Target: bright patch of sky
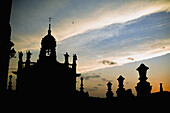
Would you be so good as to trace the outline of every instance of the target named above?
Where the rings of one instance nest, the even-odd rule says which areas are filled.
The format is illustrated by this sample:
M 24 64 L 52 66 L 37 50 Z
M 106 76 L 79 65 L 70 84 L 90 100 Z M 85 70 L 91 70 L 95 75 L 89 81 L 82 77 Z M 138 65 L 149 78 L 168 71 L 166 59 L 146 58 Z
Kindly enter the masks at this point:
M 115 66 L 113 65 L 107 65 L 103 66 L 103 64 L 100 64 L 101 61 L 106 60 L 117 62 L 116 66 L 117 65 L 120 65 L 134 61 L 137 61 L 155 57 L 160 56 L 166 54 L 170 52 L 170 37 L 169 39 L 170 34 L 168 31 L 170 28 L 170 22 L 169 24 L 170 17 L 170 13 L 164 12 L 160 12 L 151 15 L 142 17 L 125 23 L 114 24 L 95 30 L 91 30 L 85 33 L 76 35 L 65 40 L 61 41 L 58 47 L 58 51 L 62 53 L 62 52 L 67 51 L 71 53 L 71 54 L 75 53 L 79 54 L 77 55 L 82 59 L 79 59 L 79 66 L 80 71 L 86 71 L 93 70 L 97 68 L 104 68 L 110 66 Z M 127 59 L 129 58 L 134 58 L 131 60 Z M 94 65 L 92 67 L 92 61 Z M 89 68 L 88 70 L 88 66 L 89 64 Z M 86 66 L 86 70 L 84 70 L 85 68 Z

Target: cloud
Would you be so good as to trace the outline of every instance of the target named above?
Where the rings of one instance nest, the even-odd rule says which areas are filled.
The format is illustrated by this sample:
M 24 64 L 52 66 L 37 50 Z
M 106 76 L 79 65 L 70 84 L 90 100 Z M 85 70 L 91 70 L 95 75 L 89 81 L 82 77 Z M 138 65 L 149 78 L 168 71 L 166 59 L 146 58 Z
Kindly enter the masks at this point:
M 132 60 L 133 62 L 134 58 L 130 57 L 126 58 L 129 60 Z
M 97 91 L 99 89 L 97 88 L 99 87 L 95 86 L 91 88 L 84 88 L 84 90 L 89 91 Z
M 25 1 L 16 2 L 14 1 L 13 5 L 13 9 L 11 19 L 12 28 L 16 30 L 20 33 L 24 33 L 25 35 L 30 34 L 34 34 L 38 33 L 42 35 L 47 30 L 48 26 L 48 16 L 52 16 L 53 20 L 52 21 L 52 32 L 55 37 L 57 37 L 57 40 L 60 41 L 69 38 L 78 34 L 81 34 L 86 32 L 90 30 L 99 29 L 106 26 L 116 23 L 123 23 L 139 18 L 143 16 L 152 14 L 153 13 L 164 11 L 169 11 L 170 7 L 170 1 L 166 0 L 162 0 L 150 1 L 151 0 L 139 1 L 128 0 L 121 2 L 123 1 L 102 1 L 98 2 L 97 0 L 91 1 L 83 1 L 82 5 L 82 1 L 76 0 L 72 1 L 64 0 L 60 1 L 56 0 L 52 0 L 47 2 L 46 0 L 41 0 L 43 1 L 29 1 L 25 2 Z M 72 25 L 72 21 L 75 21 L 76 24 Z M 18 36 L 15 37 L 19 38 Z
M 95 86 L 92 88 L 97 89 L 99 88 Z
M 57 34 L 63 36 L 58 40 L 62 40 L 68 38 L 77 34 L 80 34 L 85 32 L 89 30 L 97 29 L 110 25 L 114 23 L 123 23 L 139 18 L 143 16 L 149 15 L 153 13 L 164 11 L 169 11 L 170 7 L 170 2 L 166 0 L 161 1 L 161 0 L 154 1 L 150 2 L 149 0 L 141 1 L 127 1 L 129 0 L 122 2 L 105 2 L 102 6 L 98 5 L 99 6 L 94 8 L 89 9 L 91 10 L 89 13 L 89 10 L 82 12 L 86 15 L 88 15 L 88 16 L 81 18 L 81 16 L 77 17 L 76 16 L 77 24 L 74 26 L 68 27 L 66 26 L 70 26 L 70 22 L 66 22 L 69 20 L 73 20 L 72 17 L 62 22 L 63 26 L 62 24 L 57 30 L 60 34 Z M 81 14 L 81 10 L 80 12 L 76 12 L 79 14 Z M 89 5 L 91 4 L 87 4 L 85 5 Z
M 93 88 L 95 87 L 91 88 L 84 88 L 84 90 L 89 91 L 97 91 L 98 88 L 97 87 Z
M 101 78 L 101 80 L 107 82 L 112 81 L 114 80 L 109 80 L 105 78 Z
M 103 84 L 98 84 L 98 86 L 103 86 Z
M 107 60 L 102 60 L 104 61 L 98 62 L 103 64 L 106 65 L 117 65 L 117 62 L 115 62 Z
M 125 82 L 125 84 L 129 84 L 131 82 Z
M 100 75 L 93 75 L 91 76 L 84 76 L 83 78 L 86 80 L 98 78 L 100 78 Z

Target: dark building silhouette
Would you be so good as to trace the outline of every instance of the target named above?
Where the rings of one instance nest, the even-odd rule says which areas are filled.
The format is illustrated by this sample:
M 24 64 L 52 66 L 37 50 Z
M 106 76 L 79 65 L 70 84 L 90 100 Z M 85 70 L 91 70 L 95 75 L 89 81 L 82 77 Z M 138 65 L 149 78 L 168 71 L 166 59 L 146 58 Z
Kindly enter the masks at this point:
M 79 95 L 79 91 L 76 90 L 76 77 L 78 77 L 81 75 L 76 73 L 76 66 L 77 66 L 76 62 L 77 58 L 76 54 L 73 55 L 73 62 L 70 64 L 68 60 L 69 55 L 67 54 L 69 53 L 64 54 L 65 58 L 65 62 L 61 63 L 56 60 L 56 47 L 57 47 L 55 39 L 51 34 L 51 23 L 49 23 L 49 25 L 48 34 L 43 38 L 42 38 L 40 51 L 39 58 L 36 62 L 31 62 L 30 60 L 32 52 L 28 51 L 26 53 L 26 60 L 27 61 L 23 62 L 23 53 L 19 51 L 18 71 L 13 73 L 17 73 L 17 85 L 16 90 L 18 95 L 40 96 L 38 95 L 54 97 L 52 96 L 54 96 L 58 98 L 62 97 L 63 98 L 70 98 L 73 96 Z M 83 83 L 81 87 L 81 92 L 83 92 Z
M 120 75 L 117 80 L 118 80 L 118 84 L 119 83 L 117 91 L 116 91 L 118 99 L 125 100 L 134 99 L 134 96 L 131 89 L 129 89 L 125 90 L 123 83 L 123 81 L 126 79 L 121 75 Z
M 129 99 L 134 99 L 135 98 L 134 94 L 133 94 L 131 89 L 127 89 L 125 92 L 126 94 L 126 98 Z
M 135 87 L 137 92 L 137 96 L 140 98 L 146 97 L 150 95 L 151 93 L 152 86 L 150 86 L 150 83 L 145 80 L 149 79 L 146 77 L 147 71 L 149 68 L 143 64 L 142 64 L 136 69 L 139 73 L 140 78 L 139 76 L 139 78 L 140 82 L 136 84 L 138 85 Z
M 1 59 L 0 66 L 0 95 L 6 95 L 7 86 L 8 74 L 9 61 L 11 57 L 13 57 L 15 53 L 15 50 L 11 47 L 15 45 L 14 44 L 11 40 L 11 27 L 9 23 L 10 23 L 11 8 L 12 4 L 12 0 L 7 0 L 3 2 L 3 10 L 1 14 L 2 18 L 1 17 L 1 22 L 3 22 L 3 24 L 1 26 L 2 29 L 1 30 L 0 47 L 1 51 L 0 58 Z

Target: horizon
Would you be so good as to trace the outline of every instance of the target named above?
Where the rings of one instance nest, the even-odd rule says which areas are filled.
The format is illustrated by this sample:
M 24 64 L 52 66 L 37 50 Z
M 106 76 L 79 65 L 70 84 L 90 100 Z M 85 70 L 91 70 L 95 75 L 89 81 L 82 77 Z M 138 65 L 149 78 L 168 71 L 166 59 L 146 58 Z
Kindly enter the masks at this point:
M 66 0 L 60 1 L 61 0 L 38 1 L 26 1 L 14 0 L 13 2 L 10 22 L 12 30 L 11 38 L 15 45 L 14 47 L 17 52 L 21 50 L 24 54 L 28 49 L 33 53 L 31 60 L 33 62 L 37 61 L 40 49 L 41 40 L 47 33 L 49 23 L 47 18 L 52 17 L 51 26 L 52 35 L 54 36 L 57 42 L 57 61 L 64 62 L 64 55 L 67 51 L 70 56 L 69 61 L 72 64 L 72 55 L 77 53 L 78 59 L 78 63 L 77 72 L 81 73 L 84 78 L 84 90 L 89 92 L 90 96 L 100 97 L 104 97 L 107 89 L 106 85 L 109 80 L 113 83 L 112 89 L 115 97 L 117 86 L 117 79 L 119 75 L 122 75 L 125 79 L 124 85 L 125 89 L 132 89 L 132 93 L 136 95 L 135 87 L 137 84 L 139 75 L 135 69 L 142 63 L 149 67 L 147 77 L 152 86 L 152 92 L 159 92 L 159 83 L 163 83 L 163 89 L 170 92 L 170 72 L 168 68 L 170 65 L 168 63 L 170 56 L 170 35 L 169 31 L 170 27 L 170 2 L 166 0 L 151 1 L 147 0 L 143 1 L 131 0 L 125 2 L 121 1 L 108 0 L 99 2 L 96 0 L 89 2 L 88 0 L 84 1 L 73 0 L 71 1 Z M 9 75 L 12 74 L 11 72 L 17 69 L 18 55 L 16 55 L 17 58 L 10 60 Z M 77 91 L 80 87 L 80 79 L 77 79 Z M 14 78 L 12 83 L 15 83 Z M 25 60 L 25 54 L 24 55 L 24 62 Z

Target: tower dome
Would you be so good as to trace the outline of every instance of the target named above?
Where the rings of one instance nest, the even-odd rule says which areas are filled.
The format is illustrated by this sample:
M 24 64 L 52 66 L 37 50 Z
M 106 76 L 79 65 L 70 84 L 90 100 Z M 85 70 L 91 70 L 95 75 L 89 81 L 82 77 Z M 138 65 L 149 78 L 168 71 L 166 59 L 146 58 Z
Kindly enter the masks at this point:
M 51 61 L 55 61 L 56 59 L 56 42 L 55 38 L 51 35 L 51 25 L 50 21 L 51 23 L 51 18 L 49 18 L 49 25 L 48 34 L 43 38 L 42 39 L 41 44 L 41 48 L 39 58 L 40 61 L 47 60 L 47 58 L 49 62 L 51 59 Z
M 41 42 L 41 46 L 42 46 L 48 49 L 49 48 L 51 48 L 56 47 L 56 43 L 55 39 L 51 34 L 47 34 L 42 40 Z
M 41 46 L 45 46 L 43 47 L 48 48 L 56 47 L 56 43 L 55 39 L 51 34 L 51 16 L 49 19 L 49 27 L 48 34 L 42 39 Z

